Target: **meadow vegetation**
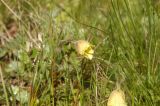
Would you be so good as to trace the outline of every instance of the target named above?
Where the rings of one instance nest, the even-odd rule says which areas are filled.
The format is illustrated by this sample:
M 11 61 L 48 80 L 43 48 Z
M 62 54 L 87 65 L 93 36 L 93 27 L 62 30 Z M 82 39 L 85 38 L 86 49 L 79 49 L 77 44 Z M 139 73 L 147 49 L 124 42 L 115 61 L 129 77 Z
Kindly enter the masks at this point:
M 51 106 L 106 106 L 107 104 L 110 93 L 117 88 L 123 90 L 125 96 L 125 100 L 128 106 L 160 106 L 160 15 L 160 0 L 0 0 L 0 105 L 5 106 L 28 106 Z M 78 54 L 76 48 L 75 43 L 80 40 L 88 41 L 91 44 L 94 51 L 93 57 L 87 58 Z

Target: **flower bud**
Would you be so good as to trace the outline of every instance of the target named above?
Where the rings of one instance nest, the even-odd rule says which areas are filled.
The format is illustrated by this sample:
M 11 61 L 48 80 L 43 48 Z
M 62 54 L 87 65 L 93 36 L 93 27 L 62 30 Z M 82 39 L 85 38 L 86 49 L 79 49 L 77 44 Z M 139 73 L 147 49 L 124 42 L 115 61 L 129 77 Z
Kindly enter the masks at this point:
M 76 49 L 77 53 L 85 57 L 86 57 L 86 58 L 91 60 L 93 57 L 94 49 L 93 51 L 93 46 L 88 42 L 84 40 L 80 40 L 76 41 Z
M 123 91 L 119 89 L 115 89 L 117 90 L 112 91 L 109 97 L 108 101 L 107 106 L 127 106 L 127 103 L 125 101 L 125 96 Z

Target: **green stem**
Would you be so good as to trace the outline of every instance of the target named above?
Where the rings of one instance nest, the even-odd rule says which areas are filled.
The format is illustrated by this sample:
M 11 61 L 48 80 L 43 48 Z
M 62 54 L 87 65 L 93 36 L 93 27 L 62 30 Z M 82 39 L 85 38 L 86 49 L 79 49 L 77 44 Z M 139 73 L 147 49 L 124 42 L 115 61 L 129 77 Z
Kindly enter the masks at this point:
M 9 106 L 9 101 L 7 92 L 4 80 L 3 79 L 3 75 L 1 65 L 0 66 L 0 75 L 1 79 L 4 92 L 5 93 L 6 101 L 7 106 Z

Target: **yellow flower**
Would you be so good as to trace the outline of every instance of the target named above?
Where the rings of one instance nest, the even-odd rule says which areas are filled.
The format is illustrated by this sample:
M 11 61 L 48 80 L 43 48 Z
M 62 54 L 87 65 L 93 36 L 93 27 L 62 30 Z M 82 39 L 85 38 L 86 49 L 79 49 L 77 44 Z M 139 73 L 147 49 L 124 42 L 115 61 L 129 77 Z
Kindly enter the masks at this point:
M 115 89 L 117 90 L 112 91 L 109 97 L 108 101 L 107 106 L 127 106 L 127 103 L 125 101 L 125 96 L 123 91 L 119 89 Z
M 77 53 L 85 57 L 86 57 L 86 58 L 91 60 L 93 57 L 94 50 L 93 49 L 93 45 L 92 45 L 88 42 L 84 40 L 79 40 L 77 41 L 76 42 L 76 49 Z

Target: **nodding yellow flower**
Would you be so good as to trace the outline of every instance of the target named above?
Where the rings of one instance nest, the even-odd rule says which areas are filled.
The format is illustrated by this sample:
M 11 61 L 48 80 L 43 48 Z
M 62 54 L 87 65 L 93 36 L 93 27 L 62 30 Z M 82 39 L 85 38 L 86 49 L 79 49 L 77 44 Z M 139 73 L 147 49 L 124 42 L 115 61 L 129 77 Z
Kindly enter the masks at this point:
M 94 50 L 93 49 L 93 45 L 92 45 L 87 41 L 83 40 L 79 40 L 77 41 L 76 42 L 76 49 L 77 53 L 85 57 L 86 57 L 86 58 L 91 60 L 93 57 Z
M 125 96 L 123 91 L 119 89 L 115 89 L 117 90 L 112 91 L 109 97 L 108 101 L 107 106 L 127 106 L 127 103 L 125 101 Z

